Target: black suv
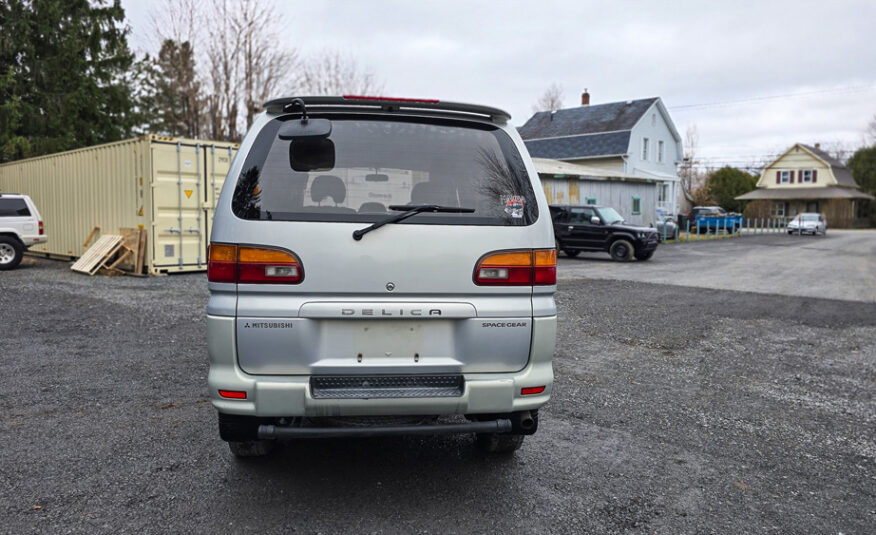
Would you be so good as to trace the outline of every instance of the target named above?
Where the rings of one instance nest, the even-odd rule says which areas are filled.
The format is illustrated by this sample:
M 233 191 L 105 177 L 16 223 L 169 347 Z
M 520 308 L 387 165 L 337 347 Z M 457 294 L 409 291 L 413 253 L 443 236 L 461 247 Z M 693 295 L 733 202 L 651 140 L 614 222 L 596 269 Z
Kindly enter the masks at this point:
M 624 224 L 624 220 L 614 208 L 590 205 L 583 206 L 551 205 L 550 210 L 553 222 L 557 249 L 562 251 L 569 257 L 577 256 L 581 251 L 607 251 L 615 261 L 627 261 L 634 257 L 639 260 L 649 260 L 658 246 L 658 233 L 655 228 L 640 227 Z

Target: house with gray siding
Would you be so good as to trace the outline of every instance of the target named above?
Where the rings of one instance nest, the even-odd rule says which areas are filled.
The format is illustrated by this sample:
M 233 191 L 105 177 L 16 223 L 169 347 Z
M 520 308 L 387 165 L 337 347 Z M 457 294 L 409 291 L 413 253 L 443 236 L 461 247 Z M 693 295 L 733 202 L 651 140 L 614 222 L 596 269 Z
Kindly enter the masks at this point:
M 610 206 L 616 209 L 627 223 L 645 226 L 657 222 L 658 215 L 656 210 L 657 192 L 657 182 L 647 178 L 582 164 L 574 164 L 551 159 L 533 158 L 533 162 L 538 174 L 549 204 L 558 205 L 588 205 Z
M 518 130 L 532 157 L 549 159 L 576 164 L 583 164 L 617 174 L 642 178 L 655 184 L 656 195 L 652 209 L 658 214 L 673 215 L 678 212 L 678 196 L 680 192 L 680 180 L 677 169 L 683 157 L 683 143 L 660 97 L 590 105 L 590 94 L 586 92 L 582 96 L 582 105 L 578 107 L 536 113 Z

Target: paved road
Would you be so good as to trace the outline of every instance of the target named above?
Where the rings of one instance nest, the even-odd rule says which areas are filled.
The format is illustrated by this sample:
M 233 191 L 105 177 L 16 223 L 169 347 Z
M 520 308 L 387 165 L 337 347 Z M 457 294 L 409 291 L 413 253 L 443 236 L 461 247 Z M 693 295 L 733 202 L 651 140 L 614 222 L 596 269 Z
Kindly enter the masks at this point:
M 558 274 L 560 280 L 573 280 L 582 278 L 638 281 L 726 290 L 871 302 L 876 302 L 876 230 L 858 231 L 829 230 L 825 237 L 817 237 L 780 234 L 747 236 L 711 241 L 661 245 L 650 261 L 621 264 L 611 261 L 607 254 L 583 254 L 573 259 L 560 256 Z

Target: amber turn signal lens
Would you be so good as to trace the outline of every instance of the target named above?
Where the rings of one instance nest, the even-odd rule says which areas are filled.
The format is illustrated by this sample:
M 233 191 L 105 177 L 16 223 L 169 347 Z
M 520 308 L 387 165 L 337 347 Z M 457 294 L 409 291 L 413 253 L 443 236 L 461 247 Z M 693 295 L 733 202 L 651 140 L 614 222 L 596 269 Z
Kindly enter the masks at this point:
M 293 255 L 285 251 L 274 249 L 244 247 L 240 247 L 239 261 L 242 263 L 297 263 L 297 258 Z
M 236 262 L 237 247 L 235 245 L 219 244 L 211 244 L 209 248 L 209 261 L 230 262 Z

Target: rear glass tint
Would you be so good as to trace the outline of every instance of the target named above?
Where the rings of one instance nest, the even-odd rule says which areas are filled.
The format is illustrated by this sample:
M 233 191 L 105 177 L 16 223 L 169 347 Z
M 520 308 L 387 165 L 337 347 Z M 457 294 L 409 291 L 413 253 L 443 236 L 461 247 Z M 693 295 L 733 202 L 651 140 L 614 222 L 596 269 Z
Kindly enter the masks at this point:
M 430 204 L 474 209 L 473 213 L 423 213 L 406 220 L 402 224 L 446 224 L 511 226 L 532 224 L 538 217 L 535 196 L 521 156 L 507 134 L 495 126 L 454 121 L 401 118 L 391 120 L 357 117 L 333 117 L 329 139 L 334 147 L 333 168 L 306 172 L 293 170 L 289 158 L 296 157 L 297 141 L 280 139 L 276 133 L 285 120 L 299 120 L 279 117 L 264 127 L 246 158 L 234 194 L 232 205 L 235 215 L 245 219 L 262 220 L 350 222 L 374 222 L 396 213 L 390 206 Z
M 23 198 L 0 198 L 0 217 L 21 216 L 30 216 L 31 214 Z

